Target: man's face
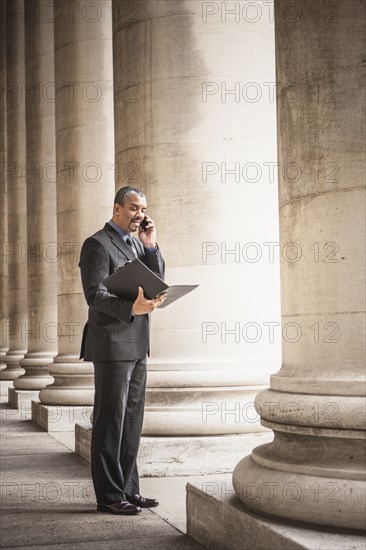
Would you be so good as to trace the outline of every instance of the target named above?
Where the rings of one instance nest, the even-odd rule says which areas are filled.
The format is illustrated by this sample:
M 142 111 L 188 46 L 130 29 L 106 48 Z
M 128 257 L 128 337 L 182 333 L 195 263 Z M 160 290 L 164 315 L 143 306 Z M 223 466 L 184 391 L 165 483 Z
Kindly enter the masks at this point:
M 116 203 L 114 206 L 113 217 L 113 221 L 117 224 L 127 233 L 133 232 L 137 230 L 141 222 L 145 218 L 146 202 L 146 198 L 134 193 L 130 193 L 125 199 L 125 203 L 123 206 Z

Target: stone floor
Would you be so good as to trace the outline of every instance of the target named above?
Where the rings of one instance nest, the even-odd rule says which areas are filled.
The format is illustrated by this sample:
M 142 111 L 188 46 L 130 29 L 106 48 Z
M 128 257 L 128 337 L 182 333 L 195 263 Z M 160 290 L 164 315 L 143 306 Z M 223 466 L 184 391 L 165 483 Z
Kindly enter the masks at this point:
M 28 548 L 51 549 L 115 549 L 129 546 L 136 550 L 152 549 L 167 550 L 198 550 L 202 547 L 184 534 L 185 526 L 185 486 L 188 478 L 146 478 L 142 480 L 142 494 L 159 498 L 161 505 L 154 510 L 144 510 L 140 516 L 123 518 L 96 512 L 95 499 L 88 465 L 61 442 L 37 427 L 20 412 L 1 403 L 1 519 L 0 546 L 4 549 L 16 548 L 20 550 Z

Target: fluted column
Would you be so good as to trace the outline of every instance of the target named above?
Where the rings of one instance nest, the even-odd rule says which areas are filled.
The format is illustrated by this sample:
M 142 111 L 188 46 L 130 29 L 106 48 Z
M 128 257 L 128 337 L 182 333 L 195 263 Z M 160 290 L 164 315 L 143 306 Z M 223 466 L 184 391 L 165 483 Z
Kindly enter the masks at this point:
M 27 209 L 32 214 L 27 216 L 27 234 L 28 302 L 28 351 L 20 363 L 26 372 L 14 382 L 14 387 L 19 390 L 40 390 L 53 381 L 47 370 L 47 366 L 57 353 L 57 270 L 56 203 L 55 136 L 54 100 L 48 93 L 54 81 L 53 27 L 52 6 L 48 0 L 30 0 L 25 5 L 25 32 L 26 74 L 25 89 L 27 137 L 26 156 Z M 48 17 L 39 17 L 46 12 Z
M 114 1 L 114 64 L 116 120 L 116 167 L 118 184 L 139 184 L 146 193 L 149 211 L 156 223 L 159 243 L 167 263 L 166 281 L 171 284 L 200 284 L 199 288 L 167 309 L 154 312 L 152 319 L 152 339 L 143 435 L 148 436 L 203 436 L 241 434 L 251 435 L 263 432 L 253 408 L 254 394 L 266 385 L 279 363 L 279 341 L 270 341 L 267 323 L 279 324 L 277 260 L 270 261 L 265 243 L 277 241 L 276 182 L 271 177 L 276 160 L 275 105 L 270 92 L 274 85 L 274 65 L 273 28 L 267 19 L 253 28 L 249 21 L 239 23 L 230 15 L 225 23 L 203 15 L 201 2 L 195 0 L 163 2 L 157 0 L 137 1 L 132 11 L 128 1 Z M 260 281 L 260 291 L 253 293 L 254 284 Z
M 283 344 L 283 364 L 281 370 L 271 377 L 271 389 L 257 395 L 256 404 L 264 426 L 274 429 L 274 443 L 258 447 L 237 465 L 233 475 L 234 489 L 244 505 L 252 510 L 284 518 L 340 528 L 365 529 L 365 357 L 364 352 L 365 272 L 364 214 L 365 210 L 364 149 L 364 70 L 363 66 L 365 13 L 364 0 L 332 1 L 332 15 L 315 19 L 311 3 L 297 1 L 297 18 L 287 16 L 284 3 L 279 0 L 276 4 L 276 29 L 279 139 L 281 245 L 293 243 L 294 262 L 282 261 L 282 319 L 291 327 Z M 294 178 L 291 184 L 283 179 L 283 169 L 291 163 Z
M 85 238 L 102 227 L 111 216 L 114 196 L 114 175 L 113 110 L 112 17 L 110 1 L 92 4 L 85 0 L 79 1 L 55 0 L 55 69 L 56 91 L 56 159 L 58 171 L 57 184 L 57 209 L 58 279 L 57 302 L 59 336 L 58 343 L 58 354 L 49 369 L 55 381 L 40 392 L 40 400 L 43 404 L 66 405 L 81 405 L 92 404 L 94 395 L 92 365 L 78 360 L 83 326 L 87 318 L 87 309 L 82 289 L 78 264 L 81 246 Z
M 8 263 L 5 254 L 5 247 L 8 240 L 8 208 L 7 181 L 4 168 L 7 160 L 6 145 L 7 138 L 6 111 L 6 2 L 1 2 L 0 37 L 0 91 L 1 95 L 0 116 L 1 120 L 0 139 L 0 164 L 1 168 L 0 179 L 0 215 L 1 219 L 0 232 L 1 249 L 0 268 L 0 370 L 6 369 L 5 356 L 9 348 L 8 337 L 9 316 L 8 299 Z
M 1 380 L 14 380 L 24 373 L 19 363 L 27 349 L 27 303 L 26 220 L 27 216 L 26 201 L 26 187 L 24 175 L 26 138 L 25 133 L 25 104 L 21 94 L 25 79 L 24 66 L 24 33 L 23 0 L 15 0 L 6 4 L 6 18 L 7 68 L 6 85 L 7 107 L 7 161 L 5 173 L 7 180 L 8 208 L 8 241 L 4 259 L 8 262 L 8 292 L 11 297 L 9 301 L 9 349 L 5 357 L 6 368 L 0 374 Z

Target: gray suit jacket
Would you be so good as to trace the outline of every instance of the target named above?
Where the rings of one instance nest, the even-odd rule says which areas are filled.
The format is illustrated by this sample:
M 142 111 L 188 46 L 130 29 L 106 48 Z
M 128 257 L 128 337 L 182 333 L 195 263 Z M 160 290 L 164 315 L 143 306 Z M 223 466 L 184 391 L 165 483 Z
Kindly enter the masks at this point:
M 79 264 L 84 293 L 89 309 L 88 320 L 84 328 L 80 357 L 87 361 L 99 362 L 142 359 L 149 351 L 149 315 L 141 315 L 134 317 L 131 314 L 133 302 L 119 298 L 108 290 L 102 283 L 105 278 L 127 262 L 135 258 L 134 253 L 112 226 L 106 223 L 103 229 L 86 239 L 82 247 Z M 164 261 L 159 249 L 155 253 L 145 249 L 139 239 L 132 237 L 138 253 L 139 259 L 161 278 L 164 278 Z

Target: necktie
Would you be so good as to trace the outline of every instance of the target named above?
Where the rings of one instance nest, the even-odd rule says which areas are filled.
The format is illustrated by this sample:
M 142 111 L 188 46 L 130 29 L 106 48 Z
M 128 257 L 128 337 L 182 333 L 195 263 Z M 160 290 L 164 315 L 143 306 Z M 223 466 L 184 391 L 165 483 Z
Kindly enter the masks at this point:
M 131 237 L 128 236 L 126 239 L 126 243 L 129 245 L 133 252 L 136 258 L 138 257 L 138 253 L 134 243 Z

